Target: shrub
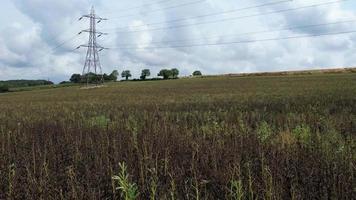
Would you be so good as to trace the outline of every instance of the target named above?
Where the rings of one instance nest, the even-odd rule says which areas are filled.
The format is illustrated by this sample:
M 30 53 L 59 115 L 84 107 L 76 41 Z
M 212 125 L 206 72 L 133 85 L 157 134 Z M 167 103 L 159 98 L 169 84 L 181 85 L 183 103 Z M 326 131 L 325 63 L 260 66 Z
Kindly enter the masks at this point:
M 202 75 L 201 71 L 194 71 L 192 75 L 195 76 L 202 76 Z
M 9 87 L 6 85 L 0 85 L 0 93 L 10 92 L 9 91 Z

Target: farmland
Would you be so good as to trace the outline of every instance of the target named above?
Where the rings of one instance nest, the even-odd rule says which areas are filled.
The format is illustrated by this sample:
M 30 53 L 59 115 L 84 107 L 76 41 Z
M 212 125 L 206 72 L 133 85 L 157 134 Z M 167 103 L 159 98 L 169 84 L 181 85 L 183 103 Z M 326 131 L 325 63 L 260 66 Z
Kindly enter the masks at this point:
M 356 73 L 341 73 L 335 74 L 198 78 L 160 81 L 111 83 L 101 88 L 83 90 L 78 86 L 0 94 L 0 199 L 351 199 L 356 193 L 355 177 L 356 155 Z

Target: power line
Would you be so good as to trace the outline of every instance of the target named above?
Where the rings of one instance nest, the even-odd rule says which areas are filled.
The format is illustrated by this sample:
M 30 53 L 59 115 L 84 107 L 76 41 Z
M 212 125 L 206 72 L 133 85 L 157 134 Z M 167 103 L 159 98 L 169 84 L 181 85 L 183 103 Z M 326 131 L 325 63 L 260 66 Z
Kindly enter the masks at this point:
M 53 48 L 51 49 L 50 50 L 48 53 L 49 54 L 63 46 L 69 42 L 73 41 L 73 40 L 81 34 L 81 32 L 73 36 L 66 40 L 65 40 Z M 53 41 L 59 38 L 59 36 L 64 34 L 68 32 L 71 29 L 69 29 L 65 30 L 62 34 L 59 34 L 55 36 L 51 37 L 52 38 L 48 41 Z M 70 26 L 74 24 L 74 23 L 78 21 L 79 20 L 74 20 L 76 21 L 71 21 Z M 88 0 L 88 3 L 91 4 L 90 0 Z M 106 19 L 101 19 L 104 20 Z
M 230 42 L 211 43 L 199 44 L 185 45 L 165 46 L 148 47 L 144 48 L 125 48 L 117 47 L 109 48 L 109 49 L 138 50 L 145 50 L 160 49 L 181 48 L 201 47 L 202 46 L 219 46 L 236 44 L 251 43 L 261 42 L 276 41 L 293 39 L 306 38 L 312 38 L 324 36 L 340 35 L 345 34 L 349 34 L 356 33 L 356 29 L 351 31 L 336 32 L 308 35 L 293 36 L 285 37 L 273 38 L 254 40 L 246 40 Z
M 294 8 L 283 9 L 279 10 L 262 13 L 250 15 L 248 15 L 236 17 L 222 19 L 209 21 L 203 22 L 199 22 L 190 24 L 186 24 L 174 26 L 169 26 L 157 28 L 147 29 L 128 31 L 119 31 L 114 33 L 136 33 L 146 31 L 154 31 L 171 29 L 175 29 L 192 26 L 199 25 L 215 23 L 227 21 L 232 21 L 247 18 L 262 16 L 280 13 L 294 11 L 311 8 L 339 3 L 341 2 L 350 1 L 348 0 L 339 0 L 337 1 L 327 2 L 316 4 L 305 6 Z
M 79 33 L 75 35 L 66 40 L 62 41 L 62 42 L 53 48 L 51 49 L 49 53 L 50 53 L 58 49 L 63 46 L 69 42 L 70 42 L 77 38 L 81 33 Z M 63 32 L 63 34 L 69 31 L 69 29 L 67 29 L 67 30 Z M 58 36 L 54 37 L 56 38 L 60 37 Z M 71 23 L 72 24 L 75 22 Z
M 50 53 L 54 51 L 63 46 L 69 42 L 73 41 L 77 36 L 81 34 L 81 32 L 77 34 L 76 35 L 69 38 L 70 39 L 65 40 L 50 50 Z M 65 30 L 62 34 L 59 34 L 55 36 L 51 37 L 50 41 L 53 41 L 59 38 L 59 36 L 64 34 L 68 32 L 71 29 L 69 29 Z M 76 21 L 71 21 L 71 23 L 69 25 L 71 26 L 76 22 L 79 20 L 74 20 Z M 91 3 L 90 0 L 88 0 L 89 5 Z M 106 20 L 104 19 L 103 19 L 101 20 Z
M 185 3 L 180 4 L 172 6 L 156 9 L 149 12 L 147 13 L 152 13 L 165 10 L 172 9 L 176 8 L 183 7 L 187 6 L 201 3 L 206 1 L 208 0 L 198 0 L 196 1 Z M 135 14 L 131 14 L 133 15 L 124 15 L 113 18 L 112 18 L 113 20 L 117 19 L 128 18 L 126 17 L 138 16 Z
M 200 18 L 209 16 L 220 15 L 234 12 L 251 9 L 256 8 L 264 7 L 268 6 L 275 5 L 289 2 L 294 0 L 283 0 L 281 1 L 271 2 L 259 5 L 246 7 L 222 12 L 209 14 L 197 16 L 193 18 Z M 162 1 L 158 1 L 155 3 L 145 4 L 141 6 L 132 7 L 124 10 L 129 10 L 147 6 L 153 5 L 157 3 L 162 3 L 171 1 L 173 0 L 166 0 Z M 72 37 L 69 39 L 64 41 L 52 49 L 51 51 L 53 51 L 61 47 L 67 43 L 73 40 L 77 37 L 77 35 L 73 37 Z M 180 21 L 187 20 L 190 18 L 186 18 L 182 19 L 178 19 L 169 21 L 170 22 L 175 22 Z M 146 24 L 149 25 L 154 25 L 159 23 L 154 23 L 152 24 Z M 194 3 L 199 2 L 201 1 L 197 1 L 195 2 L 191 2 L 189 3 Z M 186 4 L 182 4 L 178 6 L 188 5 Z M 71 23 L 71 24 L 72 25 L 74 22 Z M 135 27 L 139 27 L 141 26 L 137 26 Z M 66 31 L 65 31 L 66 33 L 69 29 Z M 173 7 L 168 7 L 171 8 Z
M 53 48 L 51 49 L 49 53 L 53 52 L 54 51 L 63 46 L 69 42 L 73 41 L 79 34 L 77 34 L 73 36 L 68 39 L 63 41 L 59 44 Z M 62 35 L 68 32 L 69 30 L 70 32 L 70 29 L 66 29 L 66 30 L 61 33 L 62 34 L 58 34 L 55 36 L 51 37 L 47 43 L 53 41 L 57 40 L 60 36 L 61 35 Z M 75 25 L 73 24 L 79 20 L 74 20 L 70 22 L 69 26 Z
M 310 25 L 296 26 L 292 26 L 279 29 L 271 30 L 267 30 L 251 32 L 246 32 L 237 34 L 221 35 L 217 35 L 209 37 L 201 38 L 190 39 L 182 40 L 169 40 L 157 42 L 152 42 L 149 44 L 155 44 L 174 43 L 182 42 L 199 41 L 209 39 L 225 37 L 233 37 L 247 35 L 252 35 L 266 33 L 271 33 L 275 32 L 291 30 L 300 29 L 305 29 L 309 28 L 325 26 L 341 24 L 356 22 L 356 20 L 345 20 L 347 21 L 342 21 L 326 23 L 316 24 Z M 130 43 L 132 44 L 129 43 L 125 44 L 121 44 L 119 45 L 131 46 L 136 44 Z
M 275 5 L 279 4 L 286 3 L 293 1 L 294 0 L 281 0 L 283 1 L 278 1 L 266 3 L 258 5 L 245 7 L 241 8 L 234 9 L 221 12 L 212 13 L 208 14 L 200 15 L 187 18 L 182 18 L 166 21 L 150 23 L 142 25 L 132 26 L 119 27 L 114 29 L 115 30 L 119 29 L 136 28 L 140 27 L 157 25 L 175 22 L 186 21 L 188 20 L 201 18 L 214 16 L 228 14 L 228 13 L 232 13 L 240 11 L 247 10 L 264 7 Z
M 51 53 L 52 52 L 63 46 L 69 42 L 73 41 L 78 35 L 78 34 L 72 37 L 67 40 L 64 41 L 55 47 L 51 49 Z
M 69 42 L 73 41 L 78 35 L 78 34 L 62 42 L 58 45 L 53 48 L 52 48 L 44 55 L 48 55 L 55 52 L 55 50 L 56 50 L 63 46 Z M 69 52 L 74 52 L 74 50 L 69 50 L 71 51 L 66 51 Z
M 306 6 L 295 8 L 286 9 L 263 13 L 252 15 L 242 16 L 235 18 L 229 18 L 218 20 L 200 23 L 182 25 L 180 26 L 173 26 L 154 29 L 148 29 L 151 30 L 157 30 L 183 27 L 195 25 L 199 24 L 214 23 L 221 21 L 251 17 L 258 16 L 267 15 L 276 13 L 292 11 L 309 8 L 313 7 L 326 5 L 333 4 L 340 2 L 349 1 L 347 0 L 339 0 L 337 1 L 327 2 Z M 288 27 L 276 30 L 269 30 L 254 32 L 250 32 L 238 34 L 231 35 L 231 36 L 235 36 L 252 34 L 256 34 L 281 31 L 287 30 L 291 30 L 301 28 L 307 28 L 319 26 L 323 26 L 343 23 L 354 22 L 354 20 L 349 20 L 347 21 L 337 22 L 312 25 L 300 26 L 292 27 Z M 233 11 L 241 10 L 256 8 L 261 7 L 289 2 L 294 0 L 286 0 L 282 1 L 272 2 L 269 3 L 253 6 L 237 9 L 236 9 Z M 51 51 L 53 51 L 61 47 L 67 43 L 75 39 L 78 35 L 76 35 L 61 43 L 52 49 Z M 194 41 L 193 39 L 189 40 L 181 40 L 171 41 L 155 42 L 151 44 L 159 44 L 165 42 L 171 42 L 175 43 L 179 42 Z M 198 18 L 209 16 L 218 15 L 218 13 L 213 13 L 211 14 L 196 16 L 196 18 Z M 184 19 L 179 19 L 173 20 L 168 22 L 188 20 L 190 18 L 182 18 Z M 234 12 L 231 10 L 229 11 L 221 12 L 223 13 Z M 172 47 L 167 47 L 169 48 L 173 48 L 174 46 Z M 128 47 L 123 47 L 124 49 Z M 147 31 L 145 30 L 140 30 L 143 31 Z M 137 31 L 132 31 L 132 32 L 136 32 Z M 119 33 L 123 33 L 121 32 L 116 32 Z M 224 36 L 228 36 L 230 35 L 226 35 Z M 222 36 L 217 36 L 220 37 Z
M 258 16 L 266 15 L 283 12 L 302 9 L 319 6 L 331 4 L 345 1 L 349 1 L 347 0 L 340 0 L 338 1 L 328 2 L 306 6 L 301 7 L 297 8 L 287 9 L 275 11 L 253 15 L 241 16 L 237 18 L 229 18 L 220 20 L 212 21 L 201 23 L 189 24 L 171 27 L 167 27 L 151 29 L 146 30 L 128 31 L 129 32 L 138 32 L 152 30 L 162 30 L 167 29 L 184 27 L 202 24 L 212 23 L 216 23 L 216 22 L 235 19 L 239 19 Z M 282 0 L 284 1 L 271 2 L 259 5 L 246 7 L 228 11 L 222 12 L 220 14 L 224 14 L 228 13 L 233 12 L 250 9 L 262 7 L 274 5 L 289 2 L 294 0 Z M 190 19 L 191 18 L 183 18 L 181 19 L 177 19 L 169 21 L 149 24 L 146 25 L 153 25 L 172 22 L 182 21 Z M 67 43 L 75 39 L 76 36 L 73 37 L 61 43 L 52 49 L 52 51 L 57 49 L 61 47 Z M 194 18 L 200 18 L 210 16 L 218 15 L 219 13 L 214 13 L 210 14 L 204 15 L 193 17 Z M 241 35 L 248 34 L 255 34 L 267 32 L 268 31 L 262 31 L 260 32 L 241 33 L 243 34 Z M 55 40 L 58 36 L 51 38 Z M 119 33 L 125 33 L 123 32 L 116 32 Z M 162 1 L 157 1 L 160 2 L 164 2 Z M 169 1 L 171 0 L 167 0 L 165 1 Z M 73 24 L 74 22 L 70 23 Z

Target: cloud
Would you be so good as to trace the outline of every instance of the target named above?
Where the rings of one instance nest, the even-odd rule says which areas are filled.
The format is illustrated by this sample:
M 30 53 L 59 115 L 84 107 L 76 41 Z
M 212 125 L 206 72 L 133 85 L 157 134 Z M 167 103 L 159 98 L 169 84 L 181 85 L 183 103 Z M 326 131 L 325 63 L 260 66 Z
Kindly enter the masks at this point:
M 355 19 L 354 8 L 344 3 L 310 8 L 287 12 L 283 12 L 216 23 L 210 23 L 185 27 L 159 30 L 154 31 L 148 29 L 187 24 L 203 23 L 215 20 L 243 16 L 299 7 L 321 2 L 316 0 L 299 0 L 274 6 L 264 7 L 209 17 L 193 18 L 198 16 L 251 6 L 265 4 L 265 0 L 250 0 L 237 2 L 233 0 L 220 1 L 208 0 L 203 3 L 170 9 L 164 8 L 190 1 L 159 3 L 137 9 L 123 10 L 125 9 L 148 4 L 130 1 L 98 0 L 93 2 L 99 14 L 111 20 L 98 24 L 98 29 L 109 32 L 109 36 L 97 39 L 103 46 L 114 47 L 108 51 L 100 53 L 104 72 L 109 73 L 115 69 L 122 70 L 127 69 L 131 70 L 135 77 L 139 77 L 141 69 L 149 67 L 154 75 L 162 68 L 178 67 L 184 75 L 188 75 L 197 69 L 202 70 L 204 74 L 213 74 L 247 72 L 310 69 L 322 67 L 349 66 L 356 62 L 355 49 L 356 34 L 262 42 L 214 46 L 206 46 L 187 48 L 143 49 L 147 47 L 185 45 L 254 40 L 303 35 L 314 35 L 328 32 L 349 31 L 356 23 L 348 22 L 324 26 L 320 25 L 312 28 L 295 28 L 288 30 L 268 33 L 233 36 L 240 33 L 279 29 L 287 27 L 300 27 L 313 24 L 325 24 Z M 13 21 L 0 21 L 6 24 L 0 34 L 0 79 L 19 78 L 23 77 L 34 78 L 50 78 L 57 81 L 68 79 L 72 73 L 80 73 L 85 57 L 85 49 L 74 52 L 70 51 L 79 45 L 87 43 L 87 37 L 84 33 L 53 52 L 53 48 L 77 34 L 80 30 L 88 28 L 88 21 L 77 22 L 78 17 L 89 12 L 89 0 L 63 0 L 59 1 L 51 0 L 4 0 L 9 4 L 15 5 L 16 10 L 12 17 Z M 154 26 L 149 24 L 157 22 L 172 21 L 184 18 L 188 20 L 159 24 Z M 123 47 L 139 48 L 137 49 L 119 49 Z M 144 30 L 137 32 L 129 32 L 137 29 Z M 117 27 L 128 27 L 123 30 Z M 151 12 L 159 9 L 162 11 Z

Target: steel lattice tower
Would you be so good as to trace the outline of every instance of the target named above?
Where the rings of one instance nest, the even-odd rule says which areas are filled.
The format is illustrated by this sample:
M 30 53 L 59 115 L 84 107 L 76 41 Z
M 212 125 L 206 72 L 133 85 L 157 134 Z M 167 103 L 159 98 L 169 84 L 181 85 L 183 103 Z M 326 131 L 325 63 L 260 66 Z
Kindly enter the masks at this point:
M 89 33 L 89 40 L 87 45 L 81 45 L 76 48 L 78 49 L 82 47 L 86 47 L 87 51 L 85 63 L 83 68 L 82 77 L 85 77 L 87 85 L 89 84 L 90 77 L 94 72 L 95 78 L 95 84 L 102 84 L 104 80 L 103 81 L 103 76 L 102 69 L 99 56 L 99 52 L 107 48 L 105 48 L 97 44 L 97 38 L 102 36 L 103 35 L 107 35 L 107 33 L 103 33 L 96 30 L 96 24 L 102 22 L 100 21 L 107 20 L 107 19 L 99 17 L 95 14 L 95 11 L 93 6 L 89 15 L 84 15 L 78 20 L 82 20 L 84 18 L 89 18 L 90 20 L 90 28 L 86 30 L 82 30 L 79 34 L 85 32 Z

